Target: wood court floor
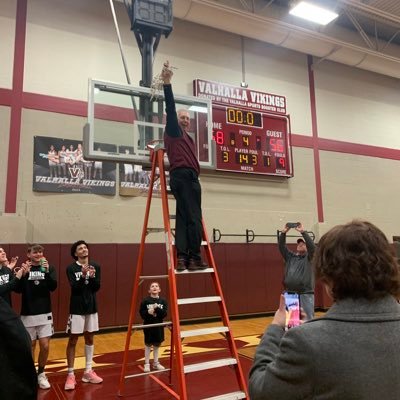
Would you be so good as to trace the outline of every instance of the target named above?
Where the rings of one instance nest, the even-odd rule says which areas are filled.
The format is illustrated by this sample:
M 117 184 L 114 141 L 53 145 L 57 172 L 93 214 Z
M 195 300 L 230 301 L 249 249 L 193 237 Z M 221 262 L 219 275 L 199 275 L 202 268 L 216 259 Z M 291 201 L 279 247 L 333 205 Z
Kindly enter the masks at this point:
M 168 373 L 164 372 L 156 375 L 133 378 L 126 381 L 126 390 L 123 397 L 117 397 L 122 358 L 122 354 L 125 345 L 126 332 L 99 333 L 95 337 L 94 370 L 105 379 L 101 385 L 87 384 L 80 382 L 85 364 L 83 338 L 80 338 L 77 347 L 75 366 L 75 372 L 78 383 L 76 390 L 72 391 L 64 391 L 64 385 L 66 374 L 66 364 L 65 353 L 67 338 L 53 338 L 50 343 L 50 352 L 46 372 L 52 387 L 48 390 L 39 390 L 38 399 L 43 400 L 73 399 L 78 400 L 118 399 L 164 400 L 175 398 L 159 385 L 157 380 L 168 386 Z M 252 363 L 253 354 L 263 332 L 273 317 L 258 317 L 252 318 L 231 320 L 231 325 L 240 357 L 240 361 L 246 378 Z M 236 390 L 236 381 L 230 368 L 224 367 L 229 371 L 220 372 L 223 368 L 195 373 L 187 375 L 187 382 L 189 399 L 194 400 Z M 218 334 L 211 334 L 206 336 L 186 338 L 183 344 L 184 357 L 193 358 L 193 362 L 199 362 L 211 359 L 219 352 L 224 350 L 226 341 Z M 130 357 L 128 365 L 128 373 L 139 373 L 143 364 L 143 331 L 138 331 L 133 334 L 130 349 Z M 160 349 L 160 360 L 167 368 L 169 361 L 169 349 L 170 337 L 169 330 L 165 329 L 166 339 Z M 214 322 L 198 324 L 182 325 L 182 330 L 203 328 L 220 325 Z

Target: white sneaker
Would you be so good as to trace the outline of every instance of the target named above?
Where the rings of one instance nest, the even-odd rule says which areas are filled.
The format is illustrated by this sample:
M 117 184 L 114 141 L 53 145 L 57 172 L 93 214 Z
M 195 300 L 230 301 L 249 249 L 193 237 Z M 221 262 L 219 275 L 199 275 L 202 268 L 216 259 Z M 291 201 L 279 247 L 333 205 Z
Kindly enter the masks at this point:
M 150 372 L 150 364 L 146 363 L 145 365 L 144 363 L 144 372 Z
M 158 371 L 165 370 L 165 367 L 158 362 L 153 364 L 153 369 L 160 370 Z
M 44 372 L 38 375 L 38 384 L 41 389 L 49 389 L 51 386 Z

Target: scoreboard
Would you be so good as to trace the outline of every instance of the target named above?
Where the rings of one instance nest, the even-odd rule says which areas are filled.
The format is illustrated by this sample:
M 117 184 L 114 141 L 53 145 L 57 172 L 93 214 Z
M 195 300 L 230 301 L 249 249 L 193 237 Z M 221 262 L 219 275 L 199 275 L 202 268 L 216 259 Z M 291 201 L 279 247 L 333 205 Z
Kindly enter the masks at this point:
M 287 119 L 283 117 L 270 115 L 264 113 L 229 107 L 213 106 L 213 137 L 215 141 L 216 155 L 215 153 L 216 169 L 221 170 L 239 172 L 287 176 L 291 176 L 291 161 L 288 146 Z
M 215 166 L 217 170 L 253 174 L 273 175 L 287 177 L 293 176 L 290 136 L 290 121 L 286 111 L 286 101 L 284 97 L 214 82 L 196 80 L 194 87 L 196 96 L 211 98 L 212 102 L 213 136 L 215 143 Z

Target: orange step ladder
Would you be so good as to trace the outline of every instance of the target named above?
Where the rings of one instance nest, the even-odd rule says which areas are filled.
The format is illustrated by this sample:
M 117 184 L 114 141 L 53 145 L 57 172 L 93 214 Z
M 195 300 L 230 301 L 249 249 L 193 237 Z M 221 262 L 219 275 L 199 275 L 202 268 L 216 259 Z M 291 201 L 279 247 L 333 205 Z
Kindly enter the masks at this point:
M 230 366 L 234 369 L 237 386 L 236 391 L 202 399 L 203 400 L 232 400 L 249 398 L 245 380 L 233 336 L 217 270 L 203 220 L 202 227 L 203 243 L 209 268 L 188 273 L 175 271 L 176 259 L 176 253 L 174 247 L 174 238 L 171 232 L 166 180 L 165 176 L 164 161 L 165 151 L 161 144 L 157 144 L 154 148 L 151 156 L 152 164 L 151 176 L 139 253 L 137 263 L 132 295 L 128 327 L 120 378 L 118 395 L 123 397 L 125 390 L 125 384 L 127 379 L 140 377 L 152 374 L 169 373 L 169 384 L 160 384 L 175 398 L 181 400 L 189 400 L 186 379 L 186 375 L 210 369 L 216 369 Z M 171 325 L 170 367 L 162 371 L 155 371 L 126 375 L 131 337 L 135 330 L 167 325 Z M 146 237 L 149 232 L 148 224 L 154 185 L 158 178 L 158 173 L 160 179 L 164 229 L 166 242 L 167 264 L 167 275 L 148 276 L 142 275 L 144 254 Z M 172 322 L 165 322 L 161 324 L 139 325 L 133 325 L 139 301 L 139 285 L 145 280 L 156 280 L 161 278 L 168 278 L 169 288 L 169 313 L 172 318 Z M 182 339 L 189 337 L 201 336 L 210 334 L 221 334 L 226 340 L 230 356 L 210 361 L 185 364 L 182 348 Z M 184 304 L 218 303 L 223 326 L 191 330 L 181 330 L 179 312 L 179 307 Z M 215 290 L 215 296 L 187 298 L 177 298 L 177 282 L 176 275 L 190 276 L 197 273 L 209 274 L 212 279 Z M 172 387 L 172 373 L 176 379 L 175 391 Z M 218 378 L 217 372 L 215 370 L 213 377 Z M 160 379 L 155 380 L 160 383 Z

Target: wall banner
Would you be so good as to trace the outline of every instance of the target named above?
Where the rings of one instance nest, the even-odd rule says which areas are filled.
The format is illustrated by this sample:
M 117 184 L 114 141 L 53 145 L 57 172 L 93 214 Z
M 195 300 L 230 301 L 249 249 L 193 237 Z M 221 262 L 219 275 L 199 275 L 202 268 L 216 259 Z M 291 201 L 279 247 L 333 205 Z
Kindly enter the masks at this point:
M 147 168 L 143 168 L 143 166 L 138 164 L 123 163 L 119 163 L 119 194 L 122 196 L 138 196 L 147 197 L 151 179 L 151 167 Z M 159 178 L 155 180 L 153 187 L 153 197 L 161 197 L 161 184 Z M 133 152 L 133 148 L 128 146 L 119 146 L 119 153 L 129 153 Z M 165 171 L 166 177 L 167 191 L 168 195 L 172 196 L 169 185 L 169 171 Z M 160 174 L 156 171 L 156 177 Z
M 88 161 L 83 158 L 83 150 L 81 141 L 51 137 L 35 136 L 34 141 L 33 190 L 44 192 L 77 193 L 87 193 L 107 195 L 115 195 L 116 191 L 116 163 L 111 162 L 93 161 Z M 108 151 L 115 151 L 115 145 L 104 143 L 94 144 Z

